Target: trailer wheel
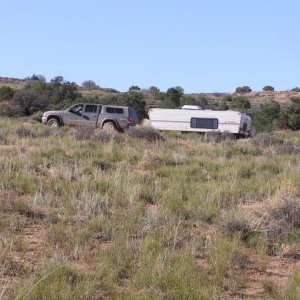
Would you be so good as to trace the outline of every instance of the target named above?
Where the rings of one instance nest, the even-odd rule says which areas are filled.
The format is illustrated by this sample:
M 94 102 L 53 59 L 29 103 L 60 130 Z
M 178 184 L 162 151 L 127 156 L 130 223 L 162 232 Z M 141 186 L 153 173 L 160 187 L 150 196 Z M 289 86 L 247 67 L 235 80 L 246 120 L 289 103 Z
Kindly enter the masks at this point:
M 61 125 L 59 120 L 55 118 L 51 118 L 47 121 L 47 125 L 53 127 L 60 127 L 60 125 Z
M 105 132 L 109 134 L 113 134 L 117 131 L 116 128 L 116 127 L 114 123 L 109 121 L 110 122 L 106 122 L 103 126 L 104 127 L 102 127 Z

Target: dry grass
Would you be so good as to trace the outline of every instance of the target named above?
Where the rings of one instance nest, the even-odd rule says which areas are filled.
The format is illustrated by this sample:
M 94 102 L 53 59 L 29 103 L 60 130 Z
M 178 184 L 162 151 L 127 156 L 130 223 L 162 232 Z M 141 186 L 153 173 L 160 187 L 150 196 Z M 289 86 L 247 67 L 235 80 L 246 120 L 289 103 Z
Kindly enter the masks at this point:
M 268 144 L 257 139 L 254 144 L 248 140 L 218 141 L 209 141 L 198 135 L 164 134 L 164 140 L 149 141 L 147 133 L 131 135 L 126 134 L 109 137 L 98 131 L 67 128 L 52 129 L 41 125 L 6 119 L 1 119 L 0 136 L 6 137 L 0 145 L 0 294 L 3 299 L 152 299 L 215 299 L 245 297 L 250 293 L 249 288 L 253 285 L 261 291 L 263 297 L 292 297 L 297 291 L 297 274 L 293 276 L 291 265 L 297 265 L 300 241 L 299 230 L 299 206 L 300 188 L 299 155 L 297 151 L 285 151 L 277 153 L 273 150 L 274 146 L 286 144 L 298 150 L 298 140 L 293 136 L 274 137 Z M 281 269 L 285 265 L 284 281 L 280 281 L 278 276 L 269 277 L 269 270 L 276 262 Z

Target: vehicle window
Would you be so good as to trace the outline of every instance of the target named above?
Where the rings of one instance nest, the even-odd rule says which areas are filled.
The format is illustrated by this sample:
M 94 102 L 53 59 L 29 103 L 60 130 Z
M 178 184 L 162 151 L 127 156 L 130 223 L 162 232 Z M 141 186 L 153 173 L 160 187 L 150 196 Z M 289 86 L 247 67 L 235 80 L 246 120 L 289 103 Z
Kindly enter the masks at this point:
M 111 107 L 106 107 L 106 113 L 115 113 L 115 108 Z
M 129 108 L 129 116 L 133 118 L 137 118 L 136 119 L 138 118 L 135 110 L 131 108 Z
M 122 108 L 115 108 L 115 113 L 118 114 L 123 114 L 124 112 Z
M 76 105 L 70 108 L 69 111 L 69 112 L 74 113 L 79 113 L 83 108 L 83 104 L 79 104 L 77 105 Z
M 123 108 L 111 107 L 106 107 L 106 113 L 111 113 L 120 114 L 124 114 L 124 112 Z
M 96 113 L 97 111 L 97 106 L 95 105 L 86 105 L 85 112 L 88 113 Z
M 191 128 L 195 128 L 212 129 L 217 129 L 218 127 L 218 119 L 214 118 L 191 118 L 191 122 L 190 124 Z

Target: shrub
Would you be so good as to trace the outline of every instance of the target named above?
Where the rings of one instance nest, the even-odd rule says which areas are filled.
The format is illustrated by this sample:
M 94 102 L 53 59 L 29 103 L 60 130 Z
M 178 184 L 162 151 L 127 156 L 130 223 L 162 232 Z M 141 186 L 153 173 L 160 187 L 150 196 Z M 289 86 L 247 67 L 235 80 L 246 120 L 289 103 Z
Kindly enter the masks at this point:
M 235 92 L 238 93 L 243 93 L 241 94 L 247 93 L 251 93 L 252 91 L 252 89 L 248 86 L 243 86 L 241 87 L 237 87 Z
M 232 100 L 232 96 L 230 95 L 226 95 L 222 97 L 222 101 L 229 102 L 233 101 Z
M 114 134 L 110 134 L 103 130 L 96 130 L 96 132 L 94 136 L 95 141 L 97 141 L 97 140 L 104 143 L 109 141 L 112 140 L 117 143 L 120 143 L 124 141 L 124 135 L 120 133 L 116 132 Z
M 240 97 L 235 97 L 233 98 L 231 103 L 231 107 L 237 109 L 248 109 L 252 106 L 251 105 L 248 99 L 244 97 L 238 96 Z
M 291 91 L 292 92 L 300 92 L 300 88 L 298 87 L 294 87 L 296 88 L 292 88 Z
M 0 87 L 0 101 L 7 100 L 11 100 L 13 98 L 14 94 L 14 90 L 11 88 L 7 86 L 4 86 Z
M 38 111 L 36 112 L 33 114 L 32 114 L 30 118 L 32 118 L 30 119 L 36 122 L 41 123 L 42 121 L 43 112 L 42 111 Z
M 253 145 L 262 147 L 266 147 L 274 145 L 282 145 L 284 142 L 285 141 L 281 138 L 271 133 L 261 133 L 259 134 L 258 134 L 252 139 L 250 141 Z
M 80 140 L 86 140 L 91 139 L 91 138 L 94 134 L 94 129 L 92 128 L 78 128 L 74 131 L 74 135 L 75 139 Z
M 300 129 L 300 103 L 293 103 L 287 107 L 284 111 L 282 111 L 280 118 L 280 123 L 281 127 L 290 129 L 294 131 Z
M 252 217 L 244 210 L 239 210 L 232 212 L 230 212 L 226 215 L 224 220 L 222 221 L 220 225 L 221 227 L 221 231 L 233 237 L 235 234 L 239 233 L 240 237 L 243 241 L 248 241 L 253 234 L 252 223 L 251 225 L 250 221 Z
M 274 87 L 270 86 L 271 85 L 267 85 L 263 87 L 263 91 L 272 91 L 273 92 L 274 91 Z
M 156 167 L 161 166 L 163 163 L 163 159 L 159 156 L 153 152 L 149 151 L 145 151 L 145 152 L 140 162 L 139 163 L 139 168 L 145 170 Z
M 92 80 L 86 80 L 82 83 L 82 87 L 90 90 L 93 89 L 97 89 L 98 87 L 94 81 Z
M 253 121 L 253 123 L 258 132 L 269 131 L 271 131 L 279 127 L 280 109 L 280 105 L 275 101 L 270 101 L 266 103 L 261 105 L 259 110 L 258 111 L 255 115 Z
M 12 100 L 12 104 L 16 115 L 27 116 L 31 115 L 36 112 L 42 110 L 43 110 L 47 107 L 49 102 L 46 98 L 47 97 L 42 96 L 36 92 L 31 90 L 20 90 L 15 93 L 14 96 Z
M 132 86 L 130 86 L 128 90 L 129 91 L 139 91 L 142 89 L 138 86 L 134 85 Z
M 273 207 L 270 208 L 269 213 L 274 222 L 271 222 L 278 225 L 273 228 L 281 231 L 282 230 L 286 230 L 290 228 L 299 228 L 300 226 L 300 199 L 279 199 L 278 201 L 274 203 Z
M 23 126 L 16 129 L 16 134 L 20 137 L 36 137 L 36 133 L 34 132 L 30 129 L 26 127 Z
M 228 110 L 229 108 L 229 107 L 226 101 L 223 100 L 219 102 L 219 109 L 222 110 Z
M 128 135 L 135 138 L 139 138 L 144 139 L 149 141 L 153 141 L 162 140 L 163 138 L 158 130 L 155 129 L 151 127 L 131 127 L 127 132 Z
M 234 134 L 227 132 L 209 132 L 204 134 L 204 141 L 207 142 L 221 143 L 221 142 L 234 140 L 235 138 Z

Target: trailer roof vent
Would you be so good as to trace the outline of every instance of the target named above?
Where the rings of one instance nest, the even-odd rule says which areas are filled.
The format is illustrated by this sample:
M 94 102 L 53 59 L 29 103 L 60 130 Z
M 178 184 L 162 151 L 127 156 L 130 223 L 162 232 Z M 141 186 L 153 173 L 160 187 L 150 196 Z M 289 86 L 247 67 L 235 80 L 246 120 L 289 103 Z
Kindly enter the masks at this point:
M 203 109 L 199 106 L 195 105 L 186 105 L 182 106 L 182 109 L 187 110 L 199 110 Z

